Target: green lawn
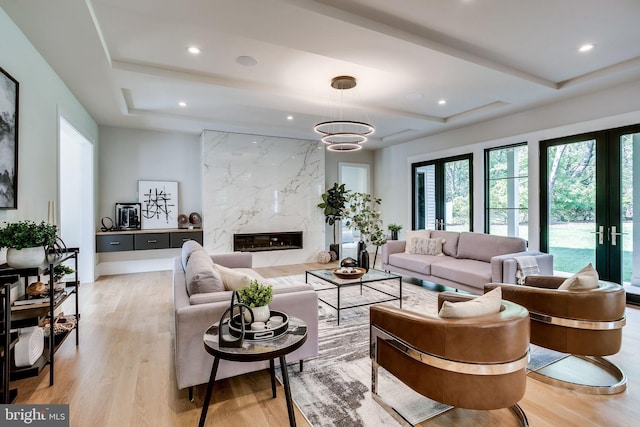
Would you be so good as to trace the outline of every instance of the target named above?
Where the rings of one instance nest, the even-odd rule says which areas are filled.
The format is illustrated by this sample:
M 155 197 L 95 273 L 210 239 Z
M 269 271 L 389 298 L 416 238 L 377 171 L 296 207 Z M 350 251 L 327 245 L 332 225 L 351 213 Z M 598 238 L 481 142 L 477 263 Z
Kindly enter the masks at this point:
M 592 233 L 595 229 L 595 223 L 563 223 L 550 226 L 550 236 L 549 253 L 554 254 L 554 270 L 569 273 L 577 272 L 589 263 L 595 264 L 595 257 L 596 235 Z M 632 272 L 633 234 L 633 222 L 624 222 L 622 231 L 627 234 L 622 238 L 623 248 L 623 281 L 630 281 Z M 491 225 L 492 234 L 507 235 L 507 225 Z M 520 237 L 527 239 L 528 224 L 524 224 L 519 227 Z
M 595 225 L 592 223 L 568 223 L 564 224 L 555 224 L 550 227 L 550 238 L 549 253 L 554 254 L 554 270 L 571 273 L 575 273 L 589 263 L 595 264 L 595 257 L 596 235 L 591 232 L 595 230 Z M 632 258 L 633 244 L 632 240 L 633 232 L 633 225 L 630 221 L 623 225 L 623 232 L 628 234 L 622 239 L 623 245 L 623 281 L 630 281 L 632 272 Z

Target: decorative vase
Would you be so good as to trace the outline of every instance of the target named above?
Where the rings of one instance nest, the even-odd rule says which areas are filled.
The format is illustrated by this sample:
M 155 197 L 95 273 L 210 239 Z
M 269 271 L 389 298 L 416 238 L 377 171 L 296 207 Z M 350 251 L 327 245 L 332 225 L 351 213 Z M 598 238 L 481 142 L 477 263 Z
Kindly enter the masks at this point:
M 358 244 L 358 265 L 360 268 L 364 268 L 367 273 L 369 269 L 369 256 L 366 245 L 361 239 Z
M 362 239 L 358 241 L 357 248 L 357 253 L 358 259 L 360 255 L 359 254 L 364 250 L 366 250 L 366 244 Z
M 268 305 L 257 307 L 251 309 L 253 313 L 254 317 L 254 322 L 267 322 L 270 317 L 270 309 Z M 251 320 L 249 312 L 245 312 L 245 321 L 250 322 Z
M 45 250 L 43 246 L 37 246 L 39 247 L 24 248 L 22 249 L 8 248 L 6 257 L 6 261 L 9 266 L 16 269 L 27 268 L 34 268 L 42 265 L 45 260 Z
M 391 236 L 390 240 L 398 240 L 398 231 L 396 230 L 392 230 L 391 232 Z

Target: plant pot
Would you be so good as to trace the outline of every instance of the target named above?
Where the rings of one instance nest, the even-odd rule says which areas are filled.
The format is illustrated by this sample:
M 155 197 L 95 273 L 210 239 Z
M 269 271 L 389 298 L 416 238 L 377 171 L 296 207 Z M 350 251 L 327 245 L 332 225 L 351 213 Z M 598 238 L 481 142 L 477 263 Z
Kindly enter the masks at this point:
M 256 307 L 251 309 L 253 313 L 254 317 L 254 322 L 267 322 L 270 317 L 270 309 L 268 305 L 264 305 L 266 306 Z M 247 310 L 244 315 L 246 322 L 251 322 L 251 317 Z
M 391 234 L 390 240 L 398 240 L 398 232 L 397 230 L 393 230 L 392 229 Z
M 43 264 L 45 260 L 45 251 L 43 246 L 37 246 L 39 247 L 24 248 L 22 249 L 8 248 L 6 258 L 7 263 L 10 267 L 18 269 L 25 268 L 34 268 Z

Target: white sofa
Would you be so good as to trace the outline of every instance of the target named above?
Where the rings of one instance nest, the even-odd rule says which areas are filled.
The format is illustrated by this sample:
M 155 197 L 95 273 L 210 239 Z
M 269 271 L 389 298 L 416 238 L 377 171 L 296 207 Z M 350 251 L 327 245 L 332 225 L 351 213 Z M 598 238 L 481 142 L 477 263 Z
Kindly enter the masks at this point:
M 173 295 L 175 330 L 175 366 L 178 389 L 189 388 L 189 397 L 193 397 L 193 386 L 208 383 L 214 357 L 206 352 L 203 342 L 203 334 L 212 324 L 217 323 L 224 312 L 229 307 L 232 291 L 224 291 L 194 294 L 189 295 L 187 291 L 185 268 L 181 257 L 175 257 L 173 268 Z M 308 339 L 303 346 L 287 356 L 287 362 L 295 362 L 318 355 L 318 305 L 317 294 L 310 285 L 302 284 L 292 286 L 276 286 L 273 291 L 274 295 L 270 308 L 302 319 L 308 326 Z M 214 263 L 239 271 L 259 280 L 264 280 L 260 275 L 251 269 L 252 257 L 250 253 L 231 253 L 210 255 Z M 268 368 L 268 361 L 262 362 L 239 363 L 221 360 L 218 368 L 216 380 Z
M 520 238 L 497 236 L 480 233 L 430 230 L 422 230 L 422 238 L 444 238 L 443 256 L 426 255 L 406 253 L 406 240 L 388 241 L 382 248 L 382 268 L 385 270 L 468 291 L 477 294 L 482 294 L 484 285 L 491 282 L 515 284 L 517 267 L 515 257 L 532 256 L 536 259 L 541 275 L 553 275 L 553 256 L 537 251 L 526 251 L 526 240 Z

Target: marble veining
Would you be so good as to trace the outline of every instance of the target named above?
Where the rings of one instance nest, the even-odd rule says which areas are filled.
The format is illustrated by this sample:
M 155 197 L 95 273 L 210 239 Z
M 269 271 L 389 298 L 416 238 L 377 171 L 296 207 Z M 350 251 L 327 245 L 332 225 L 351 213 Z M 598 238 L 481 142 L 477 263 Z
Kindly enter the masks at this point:
M 281 265 L 316 261 L 318 252 L 324 249 L 325 235 L 324 219 L 321 209 L 317 208 L 324 188 L 324 152 L 321 142 L 221 132 L 208 130 L 202 133 L 203 165 L 203 212 L 204 246 L 209 252 L 227 252 L 233 250 L 233 234 L 248 233 L 303 231 L 303 249 L 253 253 L 254 266 Z

